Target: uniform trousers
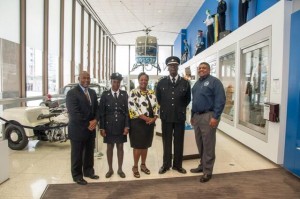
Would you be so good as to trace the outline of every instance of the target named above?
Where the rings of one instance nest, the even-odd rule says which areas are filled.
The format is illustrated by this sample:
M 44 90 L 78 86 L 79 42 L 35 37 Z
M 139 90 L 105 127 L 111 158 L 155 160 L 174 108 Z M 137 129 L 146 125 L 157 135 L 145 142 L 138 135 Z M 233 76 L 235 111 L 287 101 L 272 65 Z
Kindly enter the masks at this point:
M 84 177 L 83 176 L 89 176 L 94 175 L 94 156 L 95 138 L 91 137 L 86 140 L 82 141 L 72 140 L 70 140 L 71 146 L 71 171 L 73 179 L 74 180 L 76 180 Z
M 174 152 L 173 167 L 180 168 L 182 168 L 183 150 L 184 139 L 184 135 L 185 123 L 183 122 L 177 122 L 179 123 L 172 122 L 168 122 L 162 121 L 162 130 L 163 150 L 163 167 L 168 168 L 172 167 L 171 166 L 172 154 L 172 141 L 174 136 Z
M 208 113 L 198 114 L 194 114 L 193 118 L 194 122 L 194 126 L 195 136 L 196 141 L 200 157 L 200 169 L 202 166 L 203 170 L 203 174 L 212 174 L 215 160 L 215 156 L 216 136 L 216 128 L 212 128 L 209 124 L 211 117 L 212 119 L 213 112 L 206 112 Z

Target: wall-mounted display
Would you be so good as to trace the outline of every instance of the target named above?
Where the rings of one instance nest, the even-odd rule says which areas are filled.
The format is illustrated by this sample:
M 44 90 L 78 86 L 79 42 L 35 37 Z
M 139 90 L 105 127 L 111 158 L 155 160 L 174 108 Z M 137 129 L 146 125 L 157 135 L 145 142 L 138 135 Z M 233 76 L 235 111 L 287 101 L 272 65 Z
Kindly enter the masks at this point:
M 205 63 L 206 61 L 210 66 L 210 75 L 215 76 L 216 78 L 217 74 L 217 69 L 216 71 L 217 67 L 216 69 L 217 65 L 217 56 L 218 55 L 214 54 L 210 56 L 209 56 L 205 59 Z
M 233 121 L 234 112 L 235 112 L 234 108 L 235 92 L 236 88 L 235 87 L 235 76 L 236 78 L 235 69 L 236 71 L 235 64 L 235 51 L 231 51 L 224 54 L 219 57 L 220 78 L 219 78 L 222 82 L 224 86 L 226 97 L 226 102 L 225 107 L 223 111 L 222 117 L 225 118 L 230 121 Z M 228 48 L 230 50 L 236 47 L 234 45 Z
M 264 113 L 264 102 L 267 102 L 269 99 L 269 90 L 270 84 L 269 80 L 270 75 L 269 62 L 269 40 L 266 40 L 255 45 L 242 50 L 241 58 L 240 81 L 241 79 L 240 98 L 240 108 L 239 123 L 249 128 L 254 130 L 259 134 L 266 135 L 266 121 L 263 117 Z

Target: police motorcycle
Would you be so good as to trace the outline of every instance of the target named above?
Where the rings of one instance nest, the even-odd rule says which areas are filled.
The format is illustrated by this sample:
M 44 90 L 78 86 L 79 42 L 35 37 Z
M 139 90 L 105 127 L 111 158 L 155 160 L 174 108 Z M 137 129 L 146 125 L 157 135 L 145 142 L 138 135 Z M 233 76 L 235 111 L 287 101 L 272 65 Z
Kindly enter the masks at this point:
M 29 139 L 33 139 L 42 141 L 57 142 L 66 142 L 68 138 L 67 130 L 68 118 L 67 112 L 65 108 L 58 107 L 54 108 L 50 108 L 46 106 L 37 106 L 33 107 L 18 107 L 6 109 L 3 111 L 3 115 L 0 118 L 2 121 L 2 131 L 3 139 L 7 139 L 9 147 L 14 150 L 22 150 L 28 145 Z

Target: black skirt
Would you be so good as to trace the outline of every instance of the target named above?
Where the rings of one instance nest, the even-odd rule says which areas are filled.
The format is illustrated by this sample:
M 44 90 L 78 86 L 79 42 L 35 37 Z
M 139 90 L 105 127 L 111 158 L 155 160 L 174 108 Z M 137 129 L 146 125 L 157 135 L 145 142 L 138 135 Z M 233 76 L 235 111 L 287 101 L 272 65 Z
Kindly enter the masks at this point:
M 131 122 L 129 135 L 131 146 L 132 148 L 139 149 L 146 149 L 152 146 L 153 136 L 154 132 L 154 128 L 155 124 L 148 125 L 145 121 L 139 118 L 135 119 L 132 119 Z

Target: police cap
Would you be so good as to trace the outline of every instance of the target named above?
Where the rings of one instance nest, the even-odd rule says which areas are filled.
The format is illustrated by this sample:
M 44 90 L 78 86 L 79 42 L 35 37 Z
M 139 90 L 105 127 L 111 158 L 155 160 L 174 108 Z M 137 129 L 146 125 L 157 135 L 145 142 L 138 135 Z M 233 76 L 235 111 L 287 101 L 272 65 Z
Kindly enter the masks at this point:
M 171 56 L 167 58 L 165 62 L 167 66 L 168 65 L 175 64 L 179 65 L 180 63 L 180 59 L 178 57 L 174 56 Z
M 119 73 L 112 73 L 110 78 L 116 80 L 122 81 L 123 78 L 121 74 Z

